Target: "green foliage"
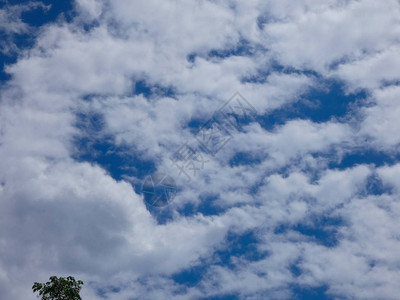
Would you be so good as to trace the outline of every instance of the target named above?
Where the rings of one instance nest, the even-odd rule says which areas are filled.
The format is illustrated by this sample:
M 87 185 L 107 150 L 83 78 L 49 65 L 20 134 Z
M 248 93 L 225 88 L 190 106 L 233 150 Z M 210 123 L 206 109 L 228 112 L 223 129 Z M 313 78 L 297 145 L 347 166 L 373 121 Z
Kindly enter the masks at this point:
M 42 300 L 82 300 L 79 294 L 83 283 L 81 280 L 76 281 L 74 277 L 70 276 L 66 278 L 53 276 L 50 277 L 48 282 L 44 283 L 40 283 L 36 282 L 33 284 L 32 289 L 34 293 L 39 292 L 38 297 L 41 297 Z

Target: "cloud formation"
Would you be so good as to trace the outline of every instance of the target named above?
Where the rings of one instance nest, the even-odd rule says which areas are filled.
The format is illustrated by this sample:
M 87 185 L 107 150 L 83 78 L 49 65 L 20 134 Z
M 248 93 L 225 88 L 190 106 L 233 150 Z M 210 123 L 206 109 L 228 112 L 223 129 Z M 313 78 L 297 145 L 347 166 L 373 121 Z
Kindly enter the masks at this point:
M 0 33 L 6 37 L 0 47 L 5 56 L 12 49 L 17 55 L 17 60 L 4 66 L 11 78 L 1 84 L 0 107 L 0 299 L 31 299 L 31 283 L 45 280 L 51 275 L 73 275 L 85 281 L 83 299 L 213 299 L 224 296 L 234 299 L 306 299 L 309 293 L 320 293 L 321 299 L 397 299 L 399 293 L 399 222 L 400 218 L 399 145 L 399 55 L 400 5 L 398 1 L 252 1 L 177 1 L 75 0 L 70 19 L 61 17 L 38 27 L 31 26 L 21 12 L 41 7 L 44 13 L 52 9 L 39 1 L 19 5 L 5 4 L 0 10 Z M 214 156 L 202 151 L 207 163 L 188 181 L 171 162 L 170 157 L 183 143 L 196 141 L 195 134 L 237 90 L 255 109 L 258 115 L 231 132 L 233 138 Z M 171 204 L 162 210 L 146 206 L 139 187 L 144 177 L 157 170 L 175 177 L 179 192 Z M 35 42 L 27 48 L 20 45 L 15 37 L 22 33 L 31 35 Z

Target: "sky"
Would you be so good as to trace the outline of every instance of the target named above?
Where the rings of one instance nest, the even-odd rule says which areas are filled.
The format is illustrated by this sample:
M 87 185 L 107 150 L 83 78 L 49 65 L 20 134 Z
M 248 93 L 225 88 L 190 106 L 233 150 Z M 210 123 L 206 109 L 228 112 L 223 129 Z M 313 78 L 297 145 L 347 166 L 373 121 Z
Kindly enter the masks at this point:
M 28 300 L 36 298 L 31 289 L 33 282 L 46 282 L 50 276 L 72 276 L 85 282 L 81 295 L 84 300 L 179 299 L 363 299 L 398 299 L 400 291 L 400 2 L 396 0 L 250 0 L 246 1 L 224 0 L 87 0 L 61 1 L 0 0 L 0 299 Z

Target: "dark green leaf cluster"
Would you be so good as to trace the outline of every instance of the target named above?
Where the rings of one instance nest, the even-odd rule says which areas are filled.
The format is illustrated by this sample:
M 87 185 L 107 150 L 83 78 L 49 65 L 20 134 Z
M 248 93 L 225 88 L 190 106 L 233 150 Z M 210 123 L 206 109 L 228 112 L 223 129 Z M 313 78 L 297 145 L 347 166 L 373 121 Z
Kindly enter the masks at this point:
M 79 294 L 83 283 L 81 280 L 76 281 L 74 277 L 70 276 L 66 278 L 53 276 L 50 277 L 48 282 L 44 283 L 40 283 L 36 282 L 33 284 L 32 289 L 34 293 L 38 292 L 38 297 L 41 297 L 42 300 L 82 300 Z

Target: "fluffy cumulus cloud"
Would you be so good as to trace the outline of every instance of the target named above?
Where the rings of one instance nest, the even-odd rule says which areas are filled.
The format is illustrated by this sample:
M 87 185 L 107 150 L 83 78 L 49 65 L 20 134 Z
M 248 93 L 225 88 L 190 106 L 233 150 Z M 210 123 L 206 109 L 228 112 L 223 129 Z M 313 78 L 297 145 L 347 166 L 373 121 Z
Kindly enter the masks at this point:
M 81 294 L 85 299 L 311 299 L 397 299 L 400 292 L 400 202 L 400 122 L 399 58 L 400 50 L 400 4 L 397 0 L 295 1 L 182 1 L 75 0 L 70 6 L 42 1 L 7 2 L 0 6 L 0 54 L 2 63 L 0 105 L 0 299 L 35 299 L 30 287 L 34 281 L 45 281 L 51 275 L 72 275 L 86 282 Z M 168 206 L 158 208 L 148 204 L 140 186 L 155 172 L 168 173 L 177 184 L 176 196 Z M 193 150 L 190 163 L 175 158 L 180 149 Z

